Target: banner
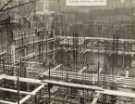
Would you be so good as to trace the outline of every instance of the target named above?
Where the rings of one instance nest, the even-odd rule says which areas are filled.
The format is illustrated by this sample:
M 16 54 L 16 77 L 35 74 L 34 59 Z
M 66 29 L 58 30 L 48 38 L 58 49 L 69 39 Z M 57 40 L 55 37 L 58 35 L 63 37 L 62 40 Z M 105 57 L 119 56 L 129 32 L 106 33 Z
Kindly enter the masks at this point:
M 106 6 L 107 4 L 107 0 L 66 0 L 66 5 L 69 6 Z

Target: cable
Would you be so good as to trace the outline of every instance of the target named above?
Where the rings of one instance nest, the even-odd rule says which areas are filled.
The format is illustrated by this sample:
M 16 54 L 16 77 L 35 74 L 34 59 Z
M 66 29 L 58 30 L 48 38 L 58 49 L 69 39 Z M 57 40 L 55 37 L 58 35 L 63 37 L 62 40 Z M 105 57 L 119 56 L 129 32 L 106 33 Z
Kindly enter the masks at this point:
M 9 5 L 9 3 L 10 3 L 14 0 L 8 0 L 10 1 L 6 1 L 8 2 L 4 4 L 0 9 L 1 12 L 5 7 Z
M 33 0 L 28 2 L 23 3 L 18 5 L 15 5 L 11 7 L 7 7 L 7 8 L 0 11 L 1 14 L 2 12 L 6 12 L 10 10 L 15 9 L 16 8 L 24 6 L 31 3 L 34 3 L 35 2 L 35 0 Z M 36 1 L 37 1 L 37 0 Z

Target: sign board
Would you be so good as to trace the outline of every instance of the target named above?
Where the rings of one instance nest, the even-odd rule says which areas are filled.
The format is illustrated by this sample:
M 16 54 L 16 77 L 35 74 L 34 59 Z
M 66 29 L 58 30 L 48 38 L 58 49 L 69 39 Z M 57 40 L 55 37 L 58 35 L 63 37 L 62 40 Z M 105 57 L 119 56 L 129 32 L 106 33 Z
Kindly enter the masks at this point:
M 66 5 L 69 6 L 106 6 L 107 4 L 107 0 L 66 0 Z

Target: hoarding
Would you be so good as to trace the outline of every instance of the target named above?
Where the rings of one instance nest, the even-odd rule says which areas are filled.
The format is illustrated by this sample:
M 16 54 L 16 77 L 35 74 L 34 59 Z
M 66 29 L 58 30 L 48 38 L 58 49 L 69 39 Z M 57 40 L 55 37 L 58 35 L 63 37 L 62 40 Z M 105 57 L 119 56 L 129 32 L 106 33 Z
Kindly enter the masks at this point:
M 66 5 L 69 6 L 106 6 L 107 4 L 107 0 L 66 0 Z

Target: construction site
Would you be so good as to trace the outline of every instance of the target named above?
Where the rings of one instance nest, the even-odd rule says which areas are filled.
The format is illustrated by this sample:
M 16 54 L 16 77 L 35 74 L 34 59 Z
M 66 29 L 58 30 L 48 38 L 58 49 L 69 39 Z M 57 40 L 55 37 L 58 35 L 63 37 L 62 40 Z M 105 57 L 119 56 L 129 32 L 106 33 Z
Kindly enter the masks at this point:
M 135 104 L 135 0 L 0 0 L 0 104 Z

